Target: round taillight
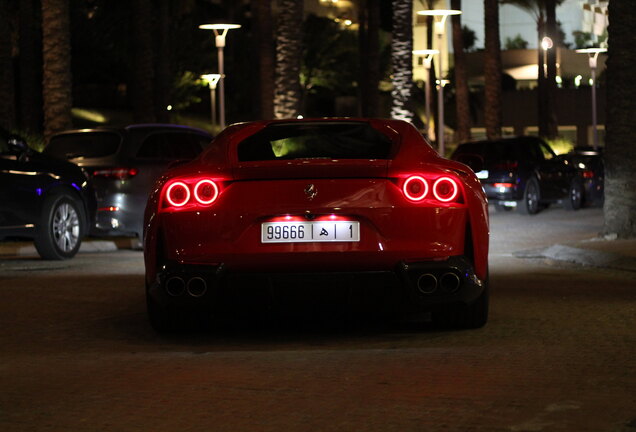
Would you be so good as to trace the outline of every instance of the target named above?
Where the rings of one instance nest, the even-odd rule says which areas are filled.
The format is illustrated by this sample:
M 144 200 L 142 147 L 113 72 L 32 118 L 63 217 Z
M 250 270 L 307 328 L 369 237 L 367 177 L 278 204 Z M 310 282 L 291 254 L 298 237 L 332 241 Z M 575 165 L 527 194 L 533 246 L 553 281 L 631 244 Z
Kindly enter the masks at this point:
M 182 207 L 189 201 L 190 197 L 190 192 L 186 184 L 182 182 L 175 182 L 170 185 L 167 190 L 166 194 L 166 198 L 170 205 L 177 207 Z
M 449 202 L 453 200 L 457 197 L 459 190 L 458 186 L 455 180 L 449 177 L 440 177 L 434 182 L 433 189 L 433 193 L 436 199 L 442 202 Z
M 204 205 L 208 205 L 212 203 L 217 199 L 219 192 L 217 185 L 211 180 L 207 179 L 203 179 L 196 183 L 194 190 L 194 197 L 200 204 Z
M 407 178 L 403 186 L 403 192 L 406 197 L 410 200 L 415 201 L 420 201 L 425 198 L 428 193 L 429 188 L 428 183 L 423 177 L 419 176 L 412 176 Z

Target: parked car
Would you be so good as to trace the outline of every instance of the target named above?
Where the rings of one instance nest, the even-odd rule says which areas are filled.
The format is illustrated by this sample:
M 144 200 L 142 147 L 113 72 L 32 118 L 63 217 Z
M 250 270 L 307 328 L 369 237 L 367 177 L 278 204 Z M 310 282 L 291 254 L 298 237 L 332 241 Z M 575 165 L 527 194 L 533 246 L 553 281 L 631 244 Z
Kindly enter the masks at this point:
M 339 119 L 257 121 L 227 127 L 196 160 L 169 170 L 154 187 L 146 208 L 144 247 L 146 292 L 150 323 L 159 331 L 169 330 L 191 316 L 207 316 L 220 306 L 217 300 L 249 288 L 261 296 L 294 283 L 294 295 L 314 287 L 323 290 L 333 286 L 366 291 L 382 290 L 408 313 L 430 312 L 433 320 L 451 326 L 473 328 L 485 325 L 488 314 L 488 216 L 486 199 L 476 175 L 465 165 L 439 157 L 410 123 L 395 120 Z
M 94 193 L 87 178 L 80 168 L 73 164 L 55 159 L 31 150 L 24 139 L 0 128 L 0 240 L 14 238 L 28 238 L 33 239 L 37 251 L 42 258 L 52 260 L 70 259 L 78 252 L 83 238 L 94 217 L 95 211 Z
M 138 124 L 120 128 L 102 128 L 65 131 L 54 135 L 44 150 L 44 154 L 68 160 L 82 167 L 89 172 L 96 192 L 97 206 L 97 217 L 91 232 L 95 235 L 125 235 L 142 237 L 143 214 L 148 196 L 154 183 L 170 164 L 180 160 L 190 160 L 197 156 L 211 140 L 212 136 L 206 132 L 196 128 L 165 124 Z
M 584 206 L 602 206 L 604 201 L 604 166 L 602 149 L 590 147 L 578 147 L 563 156 L 577 170 L 581 179 L 583 186 L 583 195 L 582 200 Z
M 577 210 L 582 206 L 583 183 L 575 168 L 564 156 L 557 156 L 548 144 L 538 137 L 524 136 L 491 141 L 482 141 L 460 144 L 450 158 L 472 167 L 481 181 L 488 199 L 498 211 L 507 211 L 516 208 L 523 214 L 535 214 L 550 203 L 561 202 L 568 210 Z

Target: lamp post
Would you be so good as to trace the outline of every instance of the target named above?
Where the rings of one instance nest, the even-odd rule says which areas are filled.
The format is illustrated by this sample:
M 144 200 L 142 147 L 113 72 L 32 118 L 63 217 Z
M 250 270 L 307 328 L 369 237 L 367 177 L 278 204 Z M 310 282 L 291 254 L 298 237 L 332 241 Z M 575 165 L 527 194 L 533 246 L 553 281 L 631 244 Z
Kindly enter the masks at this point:
M 425 97 L 426 127 L 426 131 L 425 135 L 427 139 L 429 139 L 430 133 L 430 78 L 430 72 L 432 60 L 434 55 L 439 53 L 440 50 L 426 49 L 424 50 L 414 50 L 413 54 L 419 57 L 422 57 L 426 73 Z
M 205 24 L 199 26 L 200 29 L 209 30 L 213 30 L 215 35 L 215 44 L 217 48 L 218 56 L 218 66 L 220 78 L 219 83 L 219 103 L 220 113 L 219 118 L 221 129 L 225 128 L 225 102 L 224 79 L 224 64 L 223 49 L 225 46 L 225 41 L 227 33 L 230 29 L 236 29 L 242 27 L 237 24 Z
M 217 124 L 216 105 L 216 92 L 217 84 L 221 78 L 221 74 L 206 74 L 201 76 L 201 78 L 208 83 L 210 91 L 211 107 L 211 120 L 213 131 L 215 130 Z
M 439 62 L 439 79 L 438 102 L 438 127 L 439 133 L 437 137 L 438 145 L 438 153 L 443 157 L 445 153 L 444 132 L 444 109 L 443 104 L 444 100 L 444 96 L 443 92 L 444 86 L 448 81 L 443 79 L 443 36 L 445 32 L 445 23 L 448 16 L 461 14 L 461 10 L 445 10 L 440 9 L 436 10 L 426 10 L 417 12 L 418 15 L 433 16 L 434 20 L 434 31 L 438 40 Z
M 593 141 L 594 150 L 598 148 L 597 114 L 596 97 L 596 72 L 598 55 L 608 50 L 605 48 L 589 48 L 585 49 L 579 49 L 574 52 L 588 54 L 589 65 L 591 72 L 591 84 L 592 106 Z

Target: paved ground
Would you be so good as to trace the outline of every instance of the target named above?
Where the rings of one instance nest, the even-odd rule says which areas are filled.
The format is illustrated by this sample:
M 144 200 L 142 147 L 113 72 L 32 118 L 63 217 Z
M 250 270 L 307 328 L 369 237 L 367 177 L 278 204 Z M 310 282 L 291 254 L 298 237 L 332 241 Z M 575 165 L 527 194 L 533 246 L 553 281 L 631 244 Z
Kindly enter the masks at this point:
M 491 319 L 484 329 L 454 332 L 385 323 L 350 323 L 326 326 L 324 322 L 228 322 L 226 327 L 207 333 L 158 337 L 148 326 L 144 311 L 141 252 L 128 250 L 80 253 L 73 261 L 45 262 L 31 256 L 4 255 L 0 260 L 0 431 L 541 431 L 636 432 L 636 271 L 562 259 L 548 250 L 556 245 L 578 250 L 620 254 L 630 264 L 634 249 L 626 242 L 595 240 L 603 222 L 600 210 L 588 209 L 574 213 L 551 209 L 532 218 L 511 214 L 492 214 Z

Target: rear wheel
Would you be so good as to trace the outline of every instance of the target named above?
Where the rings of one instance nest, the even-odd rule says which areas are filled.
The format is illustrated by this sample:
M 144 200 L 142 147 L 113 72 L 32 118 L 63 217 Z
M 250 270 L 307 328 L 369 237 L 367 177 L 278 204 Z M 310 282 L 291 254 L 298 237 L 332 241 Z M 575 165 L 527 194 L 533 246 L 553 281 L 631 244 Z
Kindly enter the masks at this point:
M 539 212 L 540 208 L 539 202 L 540 200 L 540 191 L 539 184 L 536 178 L 532 177 L 527 182 L 524 191 L 523 197 L 518 206 L 519 211 L 523 214 L 535 214 Z
M 582 207 L 583 195 L 583 187 L 579 179 L 575 177 L 571 183 L 568 190 L 568 196 L 564 198 L 563 203 L 565 210 L 577 210 Z
M 48 197 L 44 201 L 42 214 L 38 224 L 34 243 L 37 251 L 43 259 L 52 260 L 61 260 L 71 258 L 78 252 L 84 232 L 82 221 L 83 216 L 80 203 L 68 194 L 61 194 Z

